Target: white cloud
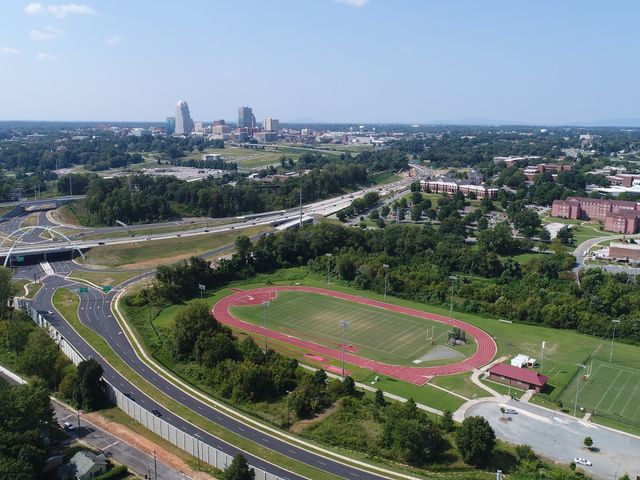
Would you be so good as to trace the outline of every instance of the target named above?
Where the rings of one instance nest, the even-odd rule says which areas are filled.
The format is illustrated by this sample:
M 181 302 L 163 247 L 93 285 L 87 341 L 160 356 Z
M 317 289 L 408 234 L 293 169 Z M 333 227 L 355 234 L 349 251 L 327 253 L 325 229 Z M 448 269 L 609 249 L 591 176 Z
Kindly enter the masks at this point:
M 62 18 L 69 14 L 88 15 L 95 15 L 97 12 L 92 8 L 84 4 L 68 3 L 69 4 L 55 5 L 48 5 L 47 10 L 58 18 Z
M 108 45 L 117 45 L 122 43 L 123 42 L 123 38 L 118 36 L 112 36 L 105 39 L 104 43 Z
M 45 10 L 42 4 L 40 3 L 29 3 L 25 8 L 25 10 L 26 14 L 31 15 L 36 15 L 44 12 Z
M 61 37 L 65 35 L 64 31 L 51 26 L 47 26 L 41 30 L 34 30 L 36 29 L 31 30 L 29 35 L 32 40 L 54 40 Z
M 369 3 L 369 0 L 334 0 L 335 2 L 350 6 L 359 8 L 363 7 Z
M 3 55 L 16 54 L 20 52 L 19 50 L 11 47 L 0 47 L 0 55 Z
M 36 58 L 40 61 L 55 61 L 59 58 L 58 57 L 57 55 L 46 53 L 42 53 L 42 52 L 37 54 Z

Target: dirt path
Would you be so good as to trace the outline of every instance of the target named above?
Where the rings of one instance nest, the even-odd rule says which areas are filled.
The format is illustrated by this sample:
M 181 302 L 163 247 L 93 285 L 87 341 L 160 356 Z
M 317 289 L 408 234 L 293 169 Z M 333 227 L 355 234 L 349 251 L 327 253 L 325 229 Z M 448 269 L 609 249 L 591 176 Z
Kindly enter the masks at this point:
M 341 398 L 335 402 L 328 408 L 318 415 L 310 419 L 300 420 L 291 425 L 289 431 L 296 434 L 300 434 L 304 429 L 313 424 L 318 423 L 337 411 L 341 403 Z
M 112 421 L 96 413 L 86 413 L 82 415 L 90 422 L 127 443 L 151 455 L 155 450 L 157 458 L 162 462 L 175 469 L 183 472 L 194 480 L 211 480 L 215 478 L 205 473 L 195 471 L 183 460 L 174 454 L 164 449 L 153 442 L 123 425 Z

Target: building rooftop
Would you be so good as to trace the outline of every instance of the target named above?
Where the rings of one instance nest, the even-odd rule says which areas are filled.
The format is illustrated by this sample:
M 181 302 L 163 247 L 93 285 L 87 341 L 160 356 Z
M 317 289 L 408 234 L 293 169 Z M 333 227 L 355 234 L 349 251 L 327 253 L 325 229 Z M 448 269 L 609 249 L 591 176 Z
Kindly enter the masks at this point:
M 491 373 L 527 383 L 532 385 L 543 387 L 549 378 L 533 370 L 525 369 L 512 366 L 504 363 L 499 363 L 490 368 L 489 372 Z

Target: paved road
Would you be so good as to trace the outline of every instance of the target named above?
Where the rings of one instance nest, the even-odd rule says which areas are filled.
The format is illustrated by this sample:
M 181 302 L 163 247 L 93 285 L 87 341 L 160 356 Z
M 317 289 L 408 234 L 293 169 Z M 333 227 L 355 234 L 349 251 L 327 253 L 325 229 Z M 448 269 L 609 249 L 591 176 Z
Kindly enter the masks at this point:
M 595 424 L 578 420 L 570 416 L 555 412 L 530 404 L 510 400 L 507 404 L 519 411 L 518 415 L 510 415 L 512 421 L 500 421 L 499 403 L 492 401 L 483 402 L 470 407 L 466 414 L 467 417 L 477 415 L 485 417 L 491 424 L 499 438 L 514 444 L 528 444 L 535 451 L 541 455 L 562 464 L 568 465 L 576 457 L 586 458 L 593 463 L 593 467 L 582 467 L 593 477 L 605 480 L 618 478 L 626 472 L 633 478 L 640 473 L 640 439 L 604 428 Z M 594 446 L 600 448 L 600 452 L 590 452 L 583 447 L 583 439 L 589 435 L 594 441 Z
M 103 336 L 119 356 L 132 368 L 157 388 L 178 402 L 204 417 L 243 437 L 318 469 L 331 473 L 341 478 L 380 479 L 385 477 L 356 469 L 281 441 L 249 426 L 202 402 L 187 395 L 139 360 L 110 310 L 110 304 L 116 294 L 115 290 L 107 295 L 91 287 L 88 293 L 81 296 L 79 315 L 82 322 Z M 105 362 L 70 326 L 58 313 L 45 316 L 85 358 L 92 357 L 100 361 L 105 371 L 104 378 L 121 391 L 131 394 L 135 401 L 148 410 L 157 409 L 163 413 L 163 419 L 192 435 L 197 434 L 208 444 L 233 456 L 240 451 L 235 447 L 186 422 L 166 409 L 166 407 L 144 394 Z M 44 285 L 33 302 L 33 306 L 42 313 L 53 311 L 52 298 L 55 289 L 62 287 L 77 288 L 81 286 L 56 275 L 43 278 Z M 286 479 L 300 479 L 304 478 L 245 453 L 249 463 Z

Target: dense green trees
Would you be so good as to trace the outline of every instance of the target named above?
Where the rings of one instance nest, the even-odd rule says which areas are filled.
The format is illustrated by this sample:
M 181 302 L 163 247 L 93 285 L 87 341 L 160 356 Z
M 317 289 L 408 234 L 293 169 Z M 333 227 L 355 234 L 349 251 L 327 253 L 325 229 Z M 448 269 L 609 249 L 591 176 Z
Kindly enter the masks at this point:
M 255 474 L 254 469 L 250 468 L 245 458 L 242 454 L 238 454 L 233 458 L 232 462 L 223 473 L 221 479 L 224 480 L 255 480 Z
M 98 409 L 105 403 L 105 392 L 104 385 L 101 378 L 103 373 L 102 366 L 94 359 L 88 359 L 80 362 L 75 370 L 70 371 L 63 379 L 60 385 L 59 390 L 61 395 L 77 408 L 87 411 Z
M 50 402 L 48 388 L 42 380 L 35 380 L 26 385 L 18 386 L 10 386 L 0 378 L 0 478 L 19 480 L 35 480 L 39 478 L 46 459 L 45 433 L 53 423 L 53 412 Z
M 457 447 L 466 463 L 476 466 L 481 466 L 487 463 L 495 446 L 495 433 L 487 420 L 482 417 L 476 416 L 466 418 L 456 432 L 455 437 Z

